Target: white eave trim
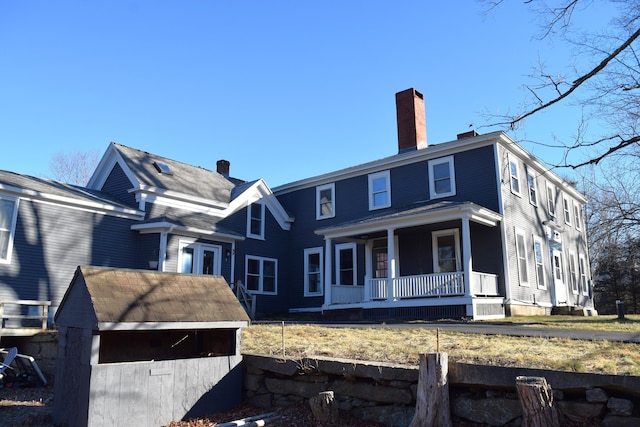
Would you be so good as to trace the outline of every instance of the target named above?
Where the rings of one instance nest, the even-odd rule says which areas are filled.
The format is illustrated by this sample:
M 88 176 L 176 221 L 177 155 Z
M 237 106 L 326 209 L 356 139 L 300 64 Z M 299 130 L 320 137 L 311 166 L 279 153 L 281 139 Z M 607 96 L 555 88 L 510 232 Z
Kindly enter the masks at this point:
M 181 234 L 199 237 L 215 237 L 217 240 L 231 242 L 245 240 L 244 236 L 242 236 L 221 232 L 214 230 L 208 230 L 185 226 L 176 225 L 165 221 L 157 222 L 141 224 L 135 224 L 131 226 L 131 230 L 137 231 L 141 234 L 145 234 L 167 232 L 171 233 L 178 230 Z
M 0 190 L 17 196 L 25 200 L 48 203 L 56 205 L 60 205 L 74 209 L 78 209 L 96 213 L 136 220 L 142 220 L 145 216 L 145 212 L 138 210 L 109 204 L 77 199 L 69 197 L 61 196 L 2 184 L 0 184 Z
M 274 194 L 264 181 L 263 179 L 259 179 L 229 203 L 229 205 L 225 211 L 225 216 L 230 215 L 239 210 L 255 202 L 260 201 L 266 205 L 280 226 L 284 230 L 290 230 L 291 224 L 294 220 L 286 211 L 279 202 Z
M 145 195 L 145 196 L 149 202 L 149 196 L 156 199 L 165 198 L 171 203 L 162 203 L 170 206 L 172 201 L 174 207 L 176 202 L 183 203 L 183 206 L 198 207 L 201 211 L 203 207 L 208 208 L 215 208 L 221 211 L 227 208 L 230 204 L 205 198 L 193 196 L 175 191 L 162 189 L 157 187 L 145 186 L 139 186 L 141 187 L 129 189 L 128 192 L 137 195 Z
M 129 181 L 133 186 L 137 186 L 138 182 L 135 176 L 126 164 L 120 153 L 115 146 L 115 142 L 110 142 L 108 147 L 90 179 L 87 184 L 87 188 L 96 189 L 101 189 L 110 175 L 116 163 L 119 164 L 125 175 Z
M 188 329 L 231 329 L 247 327 L 249 323 L 248 321 L 221 321 L 199 322 L 186 322 L 100 322 L 96 325 L 99 331 L 121 331 L 144 330 L 165 330 Z
M 316 230 L 315 233 L 326 238 L 338 238 L 375 232 L 390 228 L 396 229 L 436 223 L 467 218 L 472 221 L 491 227 L 495 226 L 502 220 L 502 216 L 490 210 L 468 202 L 467 204 L 441 208 L 437 209 L 409 214 L 390 217 L 383 217 L 378 220 L 373 220 L 358 224 L 352 224 Z

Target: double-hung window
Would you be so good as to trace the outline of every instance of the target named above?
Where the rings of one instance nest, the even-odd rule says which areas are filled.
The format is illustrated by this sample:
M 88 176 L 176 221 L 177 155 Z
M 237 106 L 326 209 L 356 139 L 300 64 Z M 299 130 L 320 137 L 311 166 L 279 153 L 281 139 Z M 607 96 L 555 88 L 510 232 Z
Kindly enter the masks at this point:
M 443 158 L 432 160 L 428 162 L 429 183 L 430 195 L 431 199 L 446 197 L 456 195 L 454 161 L 453 155 Z
M 543 250 L 543 246 L 542 239 L 534 236 L 534 255 L 536 270 L 536 282 L 539 289 L 546 289 L 545 281 L 544 264 Z
M 582 217 L 581 212 L 581 208 L 579 204 L 575 202 L 574 202 L 573 206 L 574 212 L 574 223 L 577 230 L 581 230 L 582 226 L 582 220 L 581 222 Z
M 330 183 L 332 184 L 328 184 L 316 187 L 316 219 L 320 219 L 331 218 L 335 216 L 335 183 Z
M 584 254 L 579 254 L 579 271 L 580 285 L 582 289 L 584 296 L 589 294 L 588 284 L 588 280 L 586 266 L 586 260 Z
M 309 248 L 304 250 L 304 296 L 317 296 L 323 294 L 323 272 L 322 268 L 323 264 L 323 252 L 322 248 Z
M 368 175 L 369 201 L 369 210 L 372 210 L 389 207 L 391 204 L 391 198 L 390 175 L 389 170 Z
M 570 225 L 571 225 L 571 203 L 570 199 L 566 196 L 563 195 L 563 209 L 565 224 Z
M 555 193 L 556 195 L 555 187 L 551 184 L 547 182 L 547 204 L 548 212 L 551 217 L 555 217 L 556 213 L 556 208 Z
M 576 261 L 574 253 L 569 253 L 569 280 L 573 294 L 579 294 L 578 273 L 576 267 Z
M 11 259 L 11 256 L 17 216 L 18 203 L 16 198 L 0 195 L 0 263 L 9 263 Z
M 345 243 L 336 245 L 336 277 L 338 285 L 356 285 L 357 281 L 356 244 L 354 243 Z
M 535 177 L 535 176 L 527 167 L 527 181 L 529 193 L 529 199 L 531 204 L 535 206 L 537 206 L 537 187 Z
M 515 230 L 516 242 L 516 250 L 519 279 L 521 285 L 528 285 L 528 274 L 527 257 L 526 242 L 524 233 L 519 230 Z
M 510 155 L 509 158 L 509 162 L 510 182 L 511 192 L 517 195 L 520 195 L 520 188 L 519 167 L 519 163 L 514 157 Z
M 248 206 L 247 215 L 247 236 L 252 238 L 259 239 L 264 239 L 265 217 L 265 205 L 256 201 Z
M 246 255 L 245 272 L 245 278 L 247 290 L 253 293 L 270 294 L 277 294 L 277 260 L 268 258 L 252 256 Z

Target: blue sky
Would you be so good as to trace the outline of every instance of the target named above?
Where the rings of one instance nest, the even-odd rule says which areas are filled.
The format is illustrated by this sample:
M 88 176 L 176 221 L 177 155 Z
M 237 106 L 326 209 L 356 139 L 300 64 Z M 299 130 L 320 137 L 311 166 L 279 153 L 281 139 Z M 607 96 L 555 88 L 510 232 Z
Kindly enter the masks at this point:
M 396 154 L 395 93 L 413 86 L 425 95 L 428 143 L 450 141 L 473 124 L 483 133 L 498 129 L 481 127 L 493 121 L 484 114 L 517 111 L 525 94 L 521 86 L 540 56 L 552 68 L 573 62 L 572 53 L 560 44 L 533 39 L 538 26 L 521 1 L 512 1 L 485 15 L 485 5 L 477 1 L 274 1 L 0 1 L 0 168 L 34 176 L 51 177 L 49 163 L 55 152 L 96 151 L 101 155 L 111 141 L 214 170 L 217 159 L 230 160 L 232 176 L 248 180 L 263 177 L 270 187 Z M 524 128 L 512 137 L 549 140 L 554 136 L 567 139 L 574 133 L 579 111 L 560 107 L 527 121 Z M 522 144 L 546 162 L 558 163 L 561 153 L 536 145 Z M 609 11 L 591 7 L 582 25 L 602 26 Z

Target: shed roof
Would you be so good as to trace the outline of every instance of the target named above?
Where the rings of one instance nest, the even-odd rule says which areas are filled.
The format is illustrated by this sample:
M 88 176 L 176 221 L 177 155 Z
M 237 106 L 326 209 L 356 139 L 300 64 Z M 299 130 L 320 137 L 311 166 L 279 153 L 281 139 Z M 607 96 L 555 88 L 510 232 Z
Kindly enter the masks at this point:
M 224 278 L 220 276 L 197 275 L 89 266 L 79 266 L 56 314 L 56 323 L 62 326 L 72 326 L 103 330 L 108 329 L 137 329 L 164 328 L 168 329 L 196 327 L 216 327 L 215 323 L 249 322 L 248 316 Z M 185 325 L 185 323 L 197 323 L 201 325 Z

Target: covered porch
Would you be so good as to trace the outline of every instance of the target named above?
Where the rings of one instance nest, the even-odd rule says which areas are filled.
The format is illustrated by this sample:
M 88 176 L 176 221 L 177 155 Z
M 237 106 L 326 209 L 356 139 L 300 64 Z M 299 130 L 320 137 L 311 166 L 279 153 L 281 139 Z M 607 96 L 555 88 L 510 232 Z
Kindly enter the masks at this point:
M 348 308 L 375 309 L 395 307 L 407 307 L 464 306 L 463 316 L 478 318 L 504 317 L 503 297 L 500 291 L 499 273 L 502 263 L 490 260 L 502 259 L 498 224 L 501 218 L 499 214 L 472 203 L 438 203 L 370 218 L 316 231 L 325 238 L 324 310 L 336 310 Z M 487 248 L 494 247 L 494 254 L 488 254 Z

